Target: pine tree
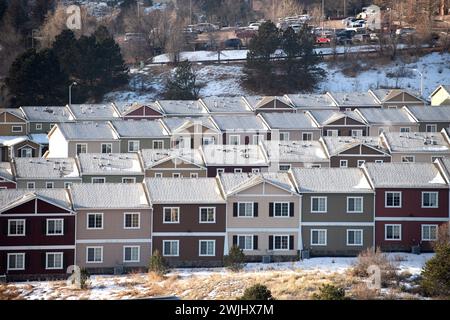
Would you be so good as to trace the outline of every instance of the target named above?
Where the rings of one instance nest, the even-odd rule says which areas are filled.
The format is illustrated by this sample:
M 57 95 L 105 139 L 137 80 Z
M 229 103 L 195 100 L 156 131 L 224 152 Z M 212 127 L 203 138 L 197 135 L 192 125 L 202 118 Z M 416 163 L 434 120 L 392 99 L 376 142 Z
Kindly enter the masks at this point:
M 4 16 L 5 23 L 13 27 L 17 31 L 18 31 L 24 35 L 27 33 L 28 28 L 27 23 L 29 22 L 29 18 L 26 11 L 27 1 L 25 0 L 15 0 L 10 2 Z
M 242 270 L 244 266 L 245 256 L 242 249 L 237 246 L 238 245 L 233 245 L 230 249 L 228 255 L 224 257 L 224 265 L 232 271 L 238 271 Z
M 65 72 L 69 75 L 73 76 L 76 71 L 78 63 L 80 53 L 77 46 L 77 40 L 73 31 L 68 29 L 64 29 L 56 38 L 53 44 L 53 48 L 58 57 L 61 66 Z
M 53 0 L 35 0 L 34 4 L 32 8 L 31 17 L 33 28 L 40 28 L 50 10 L 54 9 L 55 1 Z
M 194 100 L 198 99 L 199 91 L 199 87 L 196 82 L 196 75 L 193 70 L 190 62 L 186 60 L 179 63 L 172 78 L 168 80 L 166 85 L 165 98 L 172 100 Z
M 167 263 L 160 253 L 159 250 L 155 250 L 150 258 L 149 269 L 150 272 L 153 272 L 159 276 L 162 276 L 167 273 L 169 269 L 168 268 Z
M 243 296 L 238 299 L 241 300 L 266 300 L 264 301 L 270 300 L 274 300 L 274 299 L 271 292 L 265 285 L 259 284 L 255 284 L 245 290 Z
M 0 25 L 1 23 L 7 8 L 7 1 L 5 0 L 0 0 Z

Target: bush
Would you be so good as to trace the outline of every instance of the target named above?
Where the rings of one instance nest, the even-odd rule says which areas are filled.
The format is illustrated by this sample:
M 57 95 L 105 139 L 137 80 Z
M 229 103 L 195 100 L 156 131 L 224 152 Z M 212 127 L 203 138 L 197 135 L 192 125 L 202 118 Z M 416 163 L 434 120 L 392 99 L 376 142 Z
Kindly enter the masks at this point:
M 166 274 L 167 273 L 169 269 L 165 260 L 161 255 L 159 251 L 160 250 L 155 250 L 152 255 L 150 259 L 149 268 L 149 272 L 152 272 L 158 275 L 158 276 L 162 276 Z
M 246 289 L 242 297 L 239 298 L 239 300 L 275 300 L 272 296 L 271 291 L 264 285 L 260 284 L 256 284 Z
M 381 271 L 381 281 L 384 286 L 391 281 L 397 280 L 396 267 L 381 250 L 380 248 L 372 249 L 374 248 L 368 248 L 360 253 L 357 258 L 356 264 L 353 267 L 352 273 L 356 276 L 361 277 L 369 277 L 368 268 L 372 265 L 378 266 Z
M 235 245 L 233 245 L 230 250 L 228 256 L 225 256 L 224 261 L 224 265 L 231 270 L 236 272 L 242 270 L 244 266 L 245 256 L 242 249 Z
M 320 289 L 319 287 L 319 293 L 314 293 L 312 297 L 315 300 L 345 300 L 349 299 L 345 297 L 345 289 L 343 288 L 328 284 L 324 284 Z
M 88 287 L 88 281 L 90 277 L 90 276 L 89 272 L 85 269 L 83 267 L 80 272 L 80 288 L 83 289 L 87 289 Z

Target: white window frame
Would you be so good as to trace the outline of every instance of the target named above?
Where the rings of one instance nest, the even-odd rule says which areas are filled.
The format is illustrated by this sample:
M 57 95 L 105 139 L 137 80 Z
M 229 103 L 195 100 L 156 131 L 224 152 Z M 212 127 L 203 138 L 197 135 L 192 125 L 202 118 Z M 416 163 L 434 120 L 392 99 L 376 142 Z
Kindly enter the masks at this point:
M 240 145 L 240 135 L 229 135 L 228 139 L 229 143 L 229 145 Z M 233 138 L 234 140 L 235 138 L 237 143 L 232 143 Z
M 36 123 L 35 126 L 35 130 L 42 130 L 42 123 Z
M 356 196 L 350 196 L 348 197 L 347 198 L 347 213 L 363 213 L 364 209 L 364 198 L 360 196 L 354 197 Z M 349 208 L 350 207 L 349 204 L 351 199 L 360 199 L 361 201 L 361 210 L 357 211 L 353 210 L 352 212 Z
M 302 132 L 302 141 L 312 141 L 313 139 L 313 133 L 311 132 Z M 308 138 L 306 140 L 305 138 L 305 134 Z
M 72 183 L 74 182 L 64 182 L 64 188 L 67 189 L 74 184 Z
M 140 141 L 138 140 L 129 140 L 127 144 L 128 146 L 128 152 L 136 152 L 140 150 Z M 130 146 L 131 144 L 139 146 L 137 148 L 137 150 L 131 149 Z
M 63 236 L 64 234 L 64 219 L 62 218 L 49 218 L 51 219 L 46 219 L 46 236 Z M 56 222 L 57 221 L 61 221 L 61 233 L 52 233 L 54 234 L 49 233 L 49 223 L 52 221 Z
M 254 249 L 254 235 L 244 234 L 238 234 L 237 237 L 237 246 L 244 251 L 253 251 Z M 247 243 L 245 239 L 246 237 L 250 237 L 251 241 L 251 247 L 250 249 L 246 248 L 243 248 L 240 246 L 239 245 L 239 237 L 244 237 L 244 247 L 245 247 L 246 242 Z
M 50 127 L 49 125 L 50 129 L 50 130 L 54 128 L 53 127 L 57 124 L 55 123 L 50 123 Z
M 139 212 L 124 212 L 123 216 L 123 225 L 124 229 L 129 230 L 135 230 L 140 229 L 141 215 L 141 213 Z M 127 215 L 137 215 L 138 217 L 138 226 L 136 227 L 127 227 L 126 224 L 126 219 Z M 133 220 L 134 219 L 130 220 L 133 221 Z
M 339 130 L 333 129 L 327 129 L 326 132 L 326 136 L 333 137 L 338 137 L 339 135 Z
M 18 133 L 23 132 L 23 127 L 20 125 L 12 125 L 11 128 L 11 132 L 14 133 Z M 18 130 L 14 130 L 16 129 L 18 128 Z
M 163 256 L 174 257 L 178 257 L 180 252 L 179 244 L 179 240 L 163 240 L 162 243 L 162 252 Z M 176 243 L 177 245 L 176 244 L 177 249 L 177 253 L 175 254 L 166 254 L 165 249 L 165 243 L 169 243 L 168 242 L 172 243 Z
M 20 157 L 24 158 L 28 158 L 32 157 L 33 149 L 30 147 L 24 147 L 20 149 Z M 24 153 L 25 150 L 25 155 Z
M 255 145 L 259 144 L 259 142 L 264 140 L 264 135 L 260 134 L 255 134 L 257 135 L 253 135 L 252 140 L 253 144 Z
M 202 239 L 198 241 L 199 245 L 199 256 L 204 257 L 212 257 L 216 256 L 216 240 L 210 239 Z M 207 254 L 202 254 L 201 251 L 201 246 L 202 242 L 213 243 L 213 253 L 211 254 L 205 253 Z M 208 252 L 208 244 L 206 248 Z
M 159 172 L 156 172 L 154 176 L 156 178 L 162 178 L 163 177 L 163 173 Z
M 351 136 L 354 137 L 359 137 L 363 136 L 363 130 L 361 129 L 352 129 L 351 132 Z
M 122 183 L 129 183 L 133 184 L 131 183 L 136 183 L 136 178 L 134 177 L 122 177 Z M 130 180 L 130 182 L 125 182 L 125 180 Z
M 103 248 L 104 250 L 103 246 L 89 246 L 87 247 L 86 248 L 86 263 L 93 264 L 98 264 L 103 263 L 103 259 L 104 257 L 103 252 L 104 254 Z M 100 250 L 101 254 L 101 258 L 100 261 L 89 261 L 89 249 Z M 94 252 L 94 259 L 95 257 L 95 250 Z
M 364 241 L 363 236 L 364 238 L 364 230 L 362 229 L 347 229 L 346 232 L 346 245 L 349 246 L 363 246 Z M 354 244 L 349 243 L 349 233 L 352 232 L 360 232 L 361 234 L 361 242 L 359 243 L 352 243 Z
M 310 232 L 310 245 L 313 246 L 326 246 L 327 244 L 327 229 L 311 229 Z M 323 243 L 313 243 L 313 233 L 316 232 L 324 232 L 325 234 L 325 238 L 324 236 L 325 242 Z M 320 238 L 318 235 L 317 239 L 319 240 Z
M 348 168 L 348 160 L 340 160 L 339 163 L 339 167 L 342 168 Z M 344 164 L 346 165 L 343 165 Z
M 214 136 L 206 136 L 202 138 L 202 145 L 211 145 L 215 144 L 216 139 L 215 138 Z
M 141 259 L 139 258 L 141 257 L 140 252 L 140 246 L 136 245 L 130 246 L 126 245 L 128 246 L 123 246 L 123 263 L 139 263 Z M 137 253 L 138 259 L 136 260 L 126 260 L 126 249 L 137 249 Z
M 104 215 L 103 213 L 99 213 L 94 212 L 90 213 L 87 213 L 86 218 L 86 229 L 89 230 L 103 230 L 104 226 Z M 101 216 L 101 227 L 89 227 L 89 217 L 93 215 L 97 216 Z
M 428 133 L 436 133 L 437 131 L 437 124 L 426 124 L 426 128 L 425 132 Z M 429 130 L 430 127 L 433 130 Z
M 172 178 L 181 178 L 182 177 L 181 173 L 177 172 L 176 173 L 172 173 Z
M 235 168 L 234 171 L 234 173 L 242 173 L 242 168 Z
M 280 132 L 279 135 L 279 140 L 282 141 L 289 141 L 290 139 L 290 133 L 288 132 Z
M 46 252 L 46 265 L 45 269 L 48 270 L 62 270 L 64 267 L 64 253 L 62 252 Z M 59 267 L 49 267 L 49 256 L 52 255 L 60 255 L 61 257 L 61 266 Z
M 400 191 L 385 191 L 385 208 L 402 208 L 402 192 Z M 387 195 L 392 193 L 393 194 L 399 194 L 399 206 L 393 206 L 395 205 L 388 206 L 387 203 L 388 199 Z
M 439 226 L 436 224 L 422 224 L 421 227 L 421 240 L 424 241 L 436 241 L 438 237 Z M 435 239 L 427 238 L 424 237 L 424 227 L 427 228 L 432 228 L 430 227 L 436 228 L 436 232 L 435 233 L 436 237 Z M 429 235 L 431 235 L 431 233 L 429 230 Z
M 19 253 L 7 253 L 7 269 L 8 271 L 25 270 L 25 263 L 26 265 L 25 257 L 26 259 L 25 253 L 21 252 L 17 252 Z M 13 256 L 19 256 L 19 255 L 23 257 L 22 259 L 23 263 L 23 266 L 19 268 L 15 267 L 14 268 L 10 268 L 10 257 Z M 16 257 L 16 261 L 17 263 L 17 259 Z
M 111 154 L 113 151 L 112 143 L 102 143 L 101 146 L 101 153 L 104 154 Z M 107 150 L 109 147 L 110 151 L 108 152 L 103 152 L 103 148 L 106 147 Z
M 399 131 L 401 132 L 399 133 L 409 133 L 411 132 L 411 128 L 409 127 L 400 127 Z
M 290 165 L 292 164 L 279 164 L 279 171 L 281 171 L 286 172 L 290 170 L 292 166 Z M 289 168 L 287 170 L 283 170 L 281 169 L 282 166 L 285 167 Z
M 7 236 L 10 237 L 21 237 L 26 236 L 26 219 L 8 219 L 8 231 Z M 23 224 L 23 233 L 21 234 L 12 234 L 10 233 L 11 227 L 11 222 L 22 222 Z M 16 225 L 16 232 L 17 230 L 17 223 Z
M 422 194 L 421 199 L 421 208 L 439 208 L 439 192 L 435 191 L 424 191 L 420 194 Z M 436 205 L 432 206 L 424 206 L 424 197 L 426 193 L 431 194 L 435 194 L 436 196 Z
M 376 160 L 375 159 L 375 163 L 381 164 L 379 163 L 384 163 L 384 160 L 378 160 L 380 159 Z
M 273 241 L 272 245 L 273 251 L 289 251 L 290 245 L 290 235 L 284 235 L 276 234 L 278 235 L 273 235 Z M 276 243 L 276 238 L 278 237 L 286 237 L 287 239 L 287 247 L 286 249 L 282 248 L 277 249 L 275 245 Z M 280 241 L 280 245 L 282 242 L 283 241 Z
M 77 155 L 81 154 L 85 154 L 88 153 L 88 145 L 85 143 L 76 143 L 75 150 Z M 85 152 L 78 152 L 78 148 L 80 147 L 80 149 L 83 149 L 84 146 Z
M 35 182 L 27 182 L 27 189 L 31 190 L 34 189 L 35 189 Z
M 152 143 L 152 148 L 155 149 L 164 149 L 164 141 L 162 140 L 153 140 Z M 161 144 L 161 148 L 157 147 L 155 147 L 155 144 Z
M 260 169 L 258 168 L 252 168 L 252 173 L 255 174 L 260 173 Z
M 54 187 L 54 182 L 46 182 L 45 184 L 45 188 L 48 189 L 53 189 Z M 49 187 L 50 186 L 52 187 Z
M 211 224 L 216 223 L 216 207 L 200 207 L 199 210 L 199 223 L 202 224 Z M 213 214 L 214 220 L 212 221 L 203 221 L 202 218 L 202 209 L 204 209 L 208 210 L 213 209 Z
M 218 175 L 222 173 L 225 173 L 225 169 L 223 168 L 217 168 L 216 171 L 217 176 Z
M 401 241 L 402 239 L 402 225 L 400 224 L 385 224 L 385 231 L 384 240 L 387 241 Z M 387 236 L 387 231 L 388 227 L 398 227 L 399 229 L 399 238 L 397 239 L 388 239 Z M 394 232 L 393 233 L 394 235 Z
M 180 222 L 180 207 L 163 207 L 163 224 L 179 224 Z M 173 209 L 177 210 L 177 221 L 167 221 L 165 220 L 166 214 L 166 209 L 173 210 Z M 172 213 L 170 216 L 172 217 Z
M 254 216 L 254 202 L 251 202 L 247 201 L 245 202 L 238 202 L 237 209 L 237 217 L 240 218 L 253 218 Z M 245 204 L 245 208 L 247 204 L 251 204 L 251 215 L 241 215 L 240 208 L 240 204 Z
M 327 211 L 327 197 L 323 196 L 312 196 L 310 202 L 310 212 L 313 213 L 326 213 Z M 320 200 L 321 199 L 325 199 L 325 208 L 322 212 L 322 210 L 313 210 L 313 201 L 316 199 Z M 320 207 L 319 205 L 319 201 L 318 203 L 318 207 Z
M 273 205 L 273 217 L 282 218 L 289 218 L 290 216 L 290 202 L 282 201 L 278 202 L 274 202 Z M 276 206 L 279 205 L 280 205 L 282 209 L 282 206 L 283 204 L 287 204 L 287 215 L 277 215 L 276 212 Z
M 103 184 L 106 183 L 106 178 L 104 177 L 91 177 L 91 183 Z M 101 180 L 104 182 L 94 182 L 94 180 Z
M 401 157 L 401 162 L 404 163 L 415 163 L 415 156 L 413 155 L 404 155 L 402 156 Z M 405 162 L 406 158 L 410 158 L 413 160 L 411 161 L 406 161 Z
M 366 160 L 360 160 L 362 159 L 358 160 L 357 161 L 357 167 L 361 167 L 364 163 L 365 165 Z
M 193 173 L 192 171 L 190 174 L 190 178 L 198 178 L 199 177 L 197 172 Z

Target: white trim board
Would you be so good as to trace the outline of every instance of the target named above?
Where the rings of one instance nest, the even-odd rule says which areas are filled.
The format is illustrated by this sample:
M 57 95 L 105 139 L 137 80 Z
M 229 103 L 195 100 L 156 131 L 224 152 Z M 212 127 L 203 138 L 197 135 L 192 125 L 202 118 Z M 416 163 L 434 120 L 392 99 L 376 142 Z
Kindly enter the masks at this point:
M 85 244 L 106 243 L 104 244 L 111 243 L 151 243 L 151 239 L 81 239 L 76 241 L 77 244 Z
M 449 221 L 449 218 L 447 217 L 375 217 L 375 221 L 422 221 L 440 221 L 445 222 Z
M 376 224 L 373 222 L 303 222 L 302 221 L 301 226 L 344 226 L 342 227 L 349 226 L 373 226 Z
M 69 249 L 75 249 L 75 245 L 62 245 L 60 246 L 2 246 L 0 247 L 0 251 L 15 250 L 53 250 L 58 249 L 62 250 Z

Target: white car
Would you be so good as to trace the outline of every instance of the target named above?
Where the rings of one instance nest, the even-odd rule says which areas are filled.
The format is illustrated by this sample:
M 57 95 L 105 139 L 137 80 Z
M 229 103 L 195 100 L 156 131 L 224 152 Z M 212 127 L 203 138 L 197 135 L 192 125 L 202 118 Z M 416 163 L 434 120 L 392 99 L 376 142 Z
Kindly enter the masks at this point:
M 248 29 L 254 30 L 258 31 L 260 26 L 261 26 L 261 23 L 251 23 L 250 25 L 249 23 Z

